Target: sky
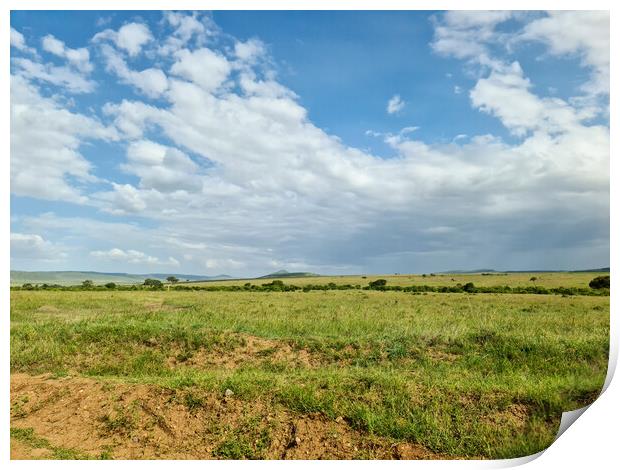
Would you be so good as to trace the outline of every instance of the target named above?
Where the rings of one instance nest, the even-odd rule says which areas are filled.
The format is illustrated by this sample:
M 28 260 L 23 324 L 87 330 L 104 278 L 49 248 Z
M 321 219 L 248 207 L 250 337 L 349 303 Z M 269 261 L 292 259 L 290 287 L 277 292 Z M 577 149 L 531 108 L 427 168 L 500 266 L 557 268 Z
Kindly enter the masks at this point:
M 180 12 L 132 11 L 11 11 L 11 270 L 84 270 L 112 272 L 254 276 L 281 270 L 336 274 L 359 273 L 414 273 L 479 268 L 503 270 L 584 269 L 609 266 L 609 17 L 607 12 L 411 11 L 251 11 Z

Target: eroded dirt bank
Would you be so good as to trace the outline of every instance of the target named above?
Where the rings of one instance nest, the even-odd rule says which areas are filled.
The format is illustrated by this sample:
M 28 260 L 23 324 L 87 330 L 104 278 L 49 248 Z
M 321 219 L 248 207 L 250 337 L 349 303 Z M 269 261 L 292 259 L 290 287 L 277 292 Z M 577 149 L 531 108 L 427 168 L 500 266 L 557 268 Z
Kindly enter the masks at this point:
M 235 397 L 190 390 L 175 390 L 140 384 L 126 384 L 75 377 L 60 378 L 11 374 L 11 459 L 69 458 L 160 459 L 238 459 L 242 458 L 291 459 L 435 459 L 443 457 L 417 445 L 370 436 L 353 429 L 341 418 L 333 420 L 319 414 L 299 414 L 258 401 L 246 402 Z

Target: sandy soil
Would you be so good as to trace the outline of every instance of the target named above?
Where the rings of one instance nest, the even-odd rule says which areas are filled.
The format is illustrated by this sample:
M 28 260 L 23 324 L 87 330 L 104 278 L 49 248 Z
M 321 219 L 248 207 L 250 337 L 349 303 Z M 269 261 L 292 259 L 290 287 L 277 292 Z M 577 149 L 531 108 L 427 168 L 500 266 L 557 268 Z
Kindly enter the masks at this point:
M 202 459 L 225 458 L 310 459 L 437 459 L 443 457 L 417 445 L 370 436 L 353 429 L 340 417 L 334 421 L 319 414 L 298 414 L 257 401 L 249 403 L 235 397 L 197 391 L 173 390 L 149 385 L 126 384 L 74 377 L 59 378 L 11 374 L 11 429 L 32 429 L 36 440 L 11 438 L 11 459 L 38 459 L 55 458 L 54 449 L 68 449 L 90 458 L 139 459 Z M 267 345 L 254 345 L 260 350 Z

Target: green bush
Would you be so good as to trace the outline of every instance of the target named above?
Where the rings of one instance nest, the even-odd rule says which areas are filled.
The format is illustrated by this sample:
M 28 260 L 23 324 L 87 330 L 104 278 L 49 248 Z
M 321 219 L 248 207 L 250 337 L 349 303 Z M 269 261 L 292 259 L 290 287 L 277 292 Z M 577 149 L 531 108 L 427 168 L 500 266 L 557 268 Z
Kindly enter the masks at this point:
M 369 282 L 369 287 L 372 289 L 381 288 L 386 286 L 387 282 L 385 279 L 377 279 L 377 280 Z
M 606 276 L 599 276 L 595 278 L 589 283 L 589 287 L 593 289 L 601 289 L 605 288 L 609 289 L 610 287 L 610 276 L 608 275 Z
M 150 287 L 154 289 L 161 288 L 163 288 L 163 284 L 160 280 L 148 278 L 144 280 L 144 285 Z

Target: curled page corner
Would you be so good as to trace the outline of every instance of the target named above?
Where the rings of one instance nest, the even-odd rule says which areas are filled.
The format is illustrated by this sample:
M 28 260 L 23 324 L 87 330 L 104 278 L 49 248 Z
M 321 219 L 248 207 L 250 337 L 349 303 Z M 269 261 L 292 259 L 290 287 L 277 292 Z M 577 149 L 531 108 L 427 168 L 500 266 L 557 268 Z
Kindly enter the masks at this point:
M 590 405 L 586 406 L 575 410 L 567 411 L 562 413 L 561 419 L 558 431 L 554 439 L 554 443 L 589 407 Z M 548 448 L 548 447 L 541 451 L 530 455 L 514 458 L 495 461 L 497 464 L 497 468 L 507 468 L 520 466 L 528 463 L 540 457 Z
M 562 413 L 561 420 L 558 431 L 556 435 L 554 440 L 556 440 L 577 420 L 591 405 L 586 406 L 578 409 L 567 411 Z

